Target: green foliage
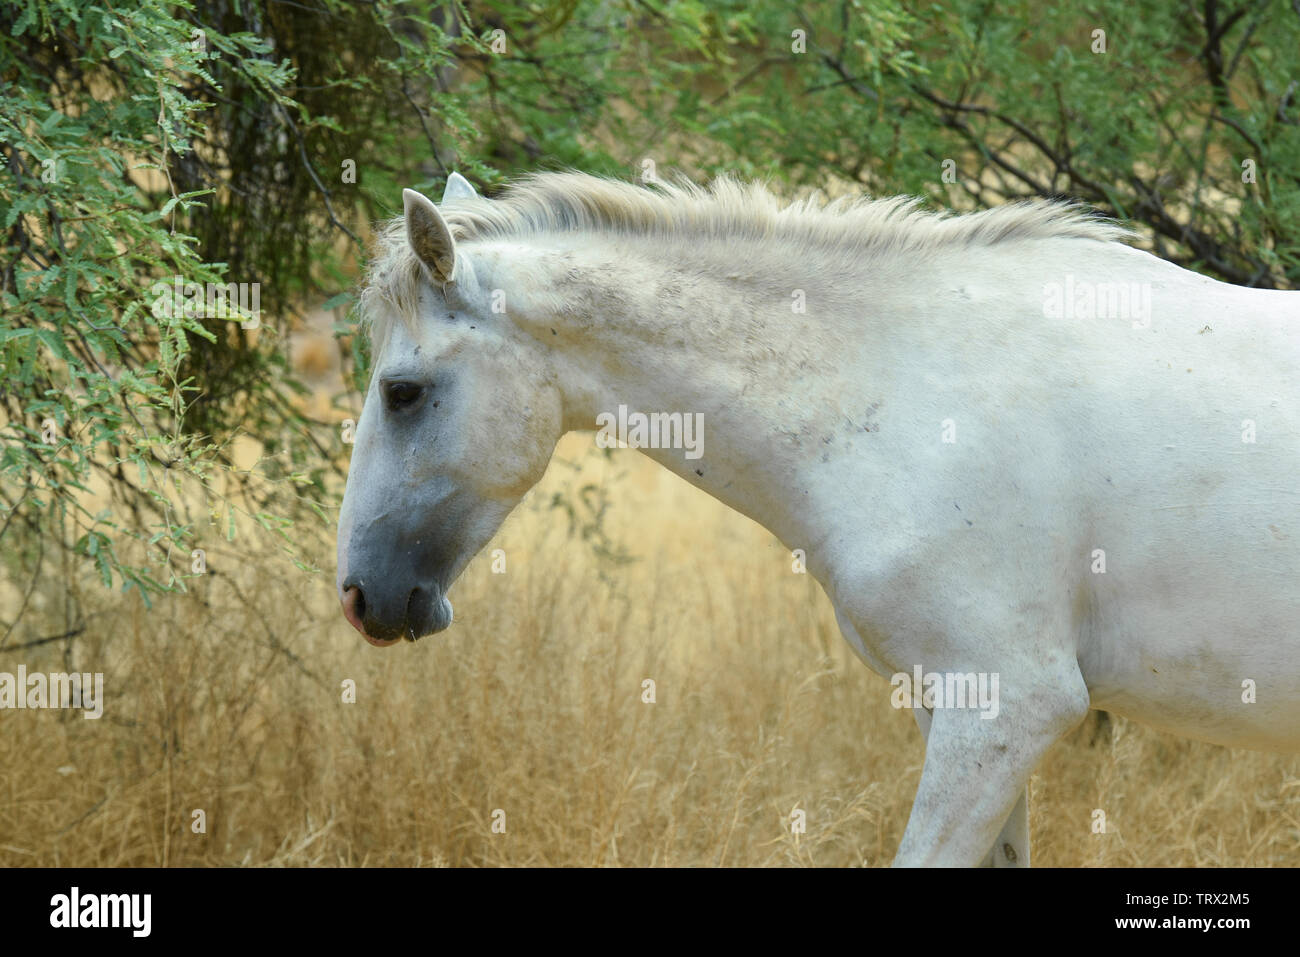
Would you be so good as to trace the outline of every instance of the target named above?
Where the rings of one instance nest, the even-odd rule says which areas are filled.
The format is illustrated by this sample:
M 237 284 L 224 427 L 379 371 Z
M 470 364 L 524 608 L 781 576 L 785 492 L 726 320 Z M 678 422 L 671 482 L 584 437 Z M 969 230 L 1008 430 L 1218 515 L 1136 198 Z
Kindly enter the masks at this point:
M 1025 197 L 1075 197 L 1147 228 L 1160 255 L 1236 284 L 1295 288 L 1300 278 L 1300 5 L 1281 1 L 1148 5 L 1112 0 L 1083 7 L 1026 1 L 904 4 L 892 0 L 781 4 L 721 0 L 700 27 L 711 39 L 702 52 L 692 27 L 666 34 L 672 45 L 655 44 L 658 58 L 688 63 L 670 84 L 653 85 L 633 96 L 645 123 L 690 131 L 667 159 L 691 161 L 704 170 L 735 169 L 823 188 L 832 176 L 874 193 L 925 195 L 945 206 L 976 208 Z M 794 52 L 793 30 L 804 30 L 804 52 Z M 947 159 L 956 173 L 949 184 L 941 175 Z M 692 64 L 704 58 L 706 85 Z M 1242 169 L 1250 160 L 1255 181 Z
M 1231 282 L 1296 287 L 1300 276 L 1300 8 L 1283 0 L 1146 7 L 1110 0 L 1080 9 L 1040 3 L 734 0 L 561 0 L 464 2 L 197 0 L 188 3 L 13 0 L 0 11 L 0 229 L 0 373 L 0 558 L 15 581 L 33 582 L 62 554 L 66 573 L 148 593 L 185 586 L 192 551 L 207 535 L 272 534 L 304 568 L 327 541 L 346 451 L 337 421 L 357 412 L 368 359 L 349 315 L 334 326 L 349 387 L 326 417 L 309 413 L 286 346 L 294 319 L 311 308 L 343 309 L 362 261 L 369 223 L 394 214 L 404 185 L 436 193 L 452 168 L 489 189 L 520 170 L 567 166 L 624 176 L 679 168 L 698 176 L 724 170 L 824 188 L 918 193 L 944 205 L 974 208 L 1025 196 L 1074 196 L 1145 227 L 1160 254 Z M 248 328 L 247 314 L 203 315 L 159 307 L 157 284 L 243 283 L 260 289 L 260 328 Z M 236 462 L 238 437 L 256 440 L 256 466 Z M 0 621 L 10 632 L 22 608 Z
M 0 196 L 5 243 L 0 265 L 3 457 L 0 461 L 0 537 L 8 570 L 37 576 L 59 545 L 82 557 L 104 583 L 151 592 L 182 587 L 202 529 L 233 535 L 238 512 L 252 528 L 280 536 L 296 561 L 312 528 L 290 535 L 293 520 L 307 514 L 325 518 L 326 483 L 343 453 L 334 422 L 314 422 L 295 400 L 303 390 L 288 370 L 285 336 L 291 311 L 345 287 L 361 256 L 359 243 L 334 241 L 371 212 L 362 193 L 337 203 L 340 161 L 369 149 L 394 149 L 403 131 L 389 131 L 383 109 L 397 98 L 391 74 L 417 73 L 447 59 L 450 40 L 434 23 L 397 35 L 396 5 L 323 4 L 318 16 L 337 21 L 349 49 L 321 45 L 279 4 L 140 2 L 121 9 L 110 4 L 29 0 L 0 12 L 0 145 L 6 161 Z M 258 288 L 264 317 L 160 304 L 162 293 L 228 283 Z M 259 441 L 263 453 L 254 469 L 236 468 L 232 448 L 241 433 Z M 330 96 L 358 111 L 347 130 L 322 107 Z M 380 65 L 363 81 L 351 76 L 358 54 Z M 368 176 L 388 198 L 395 188 L 373 162 Z M 321 83 L 299 88 L 311 69 L 322 71 Z
M 107 585 L 116 573 L 126 585 L 152 591 L 162 584 L 150 568 L 125 565 L 117 558 L 112 510 L 88 505 L 94 473 L 133 477 L 138 507 L 149 513 L 131 533 L 165 551 L 182 544 L 190 533 L 169 508 L 163 469 L 200 469 L 204 443 L 179 431 L 186 389 L 178 374 L 193 336 L 213 340 L 214 333 L 185 313 L 154 318 L 146 300 L 147 277 L 175 274 L 199 282 L 219 281 L 220 269 L 200 256 L 193 238 L 176 229 L 176 219 L 201 202 L 202 190 L 178 192 L 167 176 L 172 159 L 200 129 L 202 105 L 180 92 L 187 76 L 205 76 L 207 55 L 191 44 L 191 25 L 171 15 L 166 4 L 148 1 L 123 12 L 62 2 L 25 4 L 9 11 L 3 43 L 5 91 L 0 106 L 0 133 L 8 174 L 0 183 L 0 218 L 6 231 L 0 299 L 5 307 L 0 339 L 6 443 L 3 454 L 4 533 L 20 520 L 32 533 L 68 543 L 92 562 Z M 138 182 L 155 179 L 166 202 L 148 202 Z M 254 37 L 237 41 L 242 52 L 260 49 Z

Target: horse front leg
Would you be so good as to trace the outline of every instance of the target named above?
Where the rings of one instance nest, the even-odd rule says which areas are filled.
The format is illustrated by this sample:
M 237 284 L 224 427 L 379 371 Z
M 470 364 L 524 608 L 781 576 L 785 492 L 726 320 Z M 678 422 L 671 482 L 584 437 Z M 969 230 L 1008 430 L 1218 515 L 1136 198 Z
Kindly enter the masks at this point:
M 1028 786 L 1026 785 L 1017 802 L 981 866 L 990 867 L 1008 867 L 1017 868 L 1030 866 L 1030 845 L 1028 807 Z
M 1028 862 L 1027 780 L 1047 749 L 1081 720 L 1087 712 L 1088 694 L 1078 670 L 1058 681 L 1044 680 L 1046 676 L 1008 680 L 1014 676 L 1003 675 L 997 718 L 987 719 L 976 709 L 938 709 L 930 716 L 918 707 L 916 717 L 926 736 L 926 755 L 921 781 L 894 866 L 1025 866 Z
M 1030 844 L 1028 818 L 1028 787 L 1026 787 L 994 842 L 981 862 L 979 867 L 1030 867 Z M 929 731 L 932 719 L 931 711 L 923 707 L 915 707 L 913 713 L 924 742 L 928 742 Z

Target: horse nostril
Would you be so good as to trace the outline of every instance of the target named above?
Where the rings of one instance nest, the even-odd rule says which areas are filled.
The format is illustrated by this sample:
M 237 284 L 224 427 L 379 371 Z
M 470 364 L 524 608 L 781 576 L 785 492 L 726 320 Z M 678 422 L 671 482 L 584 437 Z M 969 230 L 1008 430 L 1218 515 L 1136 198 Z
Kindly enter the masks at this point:
M 342 598 L 343 613 L 351 625 L 364 635 L 365 631 L 363 624 L 366 607 L 364 595 L 361 589 L 356 585 L 345 588 Z

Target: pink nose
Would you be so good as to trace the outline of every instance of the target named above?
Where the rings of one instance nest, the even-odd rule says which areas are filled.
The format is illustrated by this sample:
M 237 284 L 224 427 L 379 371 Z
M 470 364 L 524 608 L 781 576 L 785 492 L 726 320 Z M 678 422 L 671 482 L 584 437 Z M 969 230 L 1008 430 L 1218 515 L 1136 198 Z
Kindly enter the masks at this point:
M 348 622 L 370 643 L 378 647 L 386 647 L 396 643 L 399 639 L 384 640 L 375 638 L 366 632 L 363 621 L 365 612 L 365 600 L 361 589 L 356 586 L 351 586 L 344 590 L 341 601 L 343 613 Z

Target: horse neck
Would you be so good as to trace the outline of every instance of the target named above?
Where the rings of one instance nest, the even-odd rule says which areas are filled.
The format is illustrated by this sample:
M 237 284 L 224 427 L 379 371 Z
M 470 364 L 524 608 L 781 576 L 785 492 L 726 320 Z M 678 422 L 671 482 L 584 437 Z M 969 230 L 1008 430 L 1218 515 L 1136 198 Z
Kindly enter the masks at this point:
M 843 422 L 837 419 L 838 400 L 847 378 L 860 373 L 861 311 L 833 298 L 836 285 L 803 269 L 786 250 L 751 250 L 708 243 L 673 250 L 658 240 L 602 239 L 483 250 L 491 282 L 506 290 L 511 318 L 530 333 L 546 354 L 563 397 L 565 431 L 595 429 L 600 413 L 617 415 L 621 405 L 631 412 L 701 414 L 704 455 L 688 460 L 681 449 L 641 449 L 646 455 L 763 525 L 792 547 L 809 547 L 831 531 L 818 525 L 831 510 L 811 507 L 809 471 Z

